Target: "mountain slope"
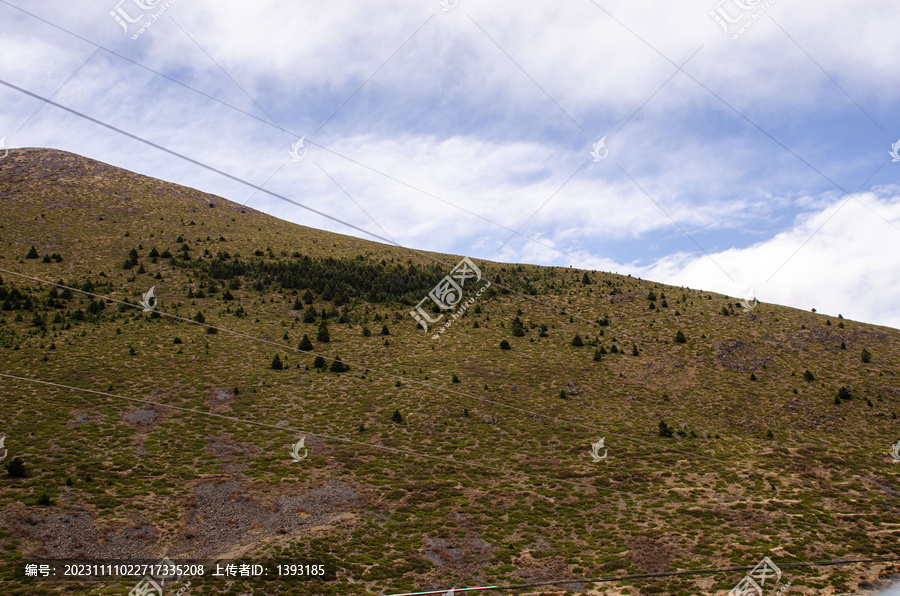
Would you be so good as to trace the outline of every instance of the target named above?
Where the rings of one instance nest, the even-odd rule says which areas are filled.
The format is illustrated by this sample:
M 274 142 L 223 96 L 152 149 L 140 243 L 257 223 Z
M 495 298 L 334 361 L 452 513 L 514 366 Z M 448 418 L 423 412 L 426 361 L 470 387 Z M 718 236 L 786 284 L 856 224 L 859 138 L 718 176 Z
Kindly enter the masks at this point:
M 327 580 L 263 582 L 254 593 L 385 593 L 501 583 L 524 583 L 705 568 L 752 567 L 767 555 L 781 567 L 794 594 L 864 593 L 900 568 L 889 562 L 823 567 L 789 567 L 796 562 L 897 556 L 900 483 L 889 449 L 900 437 L 900 331 L 764 303 L 746 313 L 736 298 L 600 272 L 475 261 L 483 278 L 463 288 L 466 301 L 489 279 L 493 284 L 435 340 L 408 314 L 460 260 L 460 256 L 419 253 L 288 223 L 227 200 L 59 151 L 23 148 L 0 162 L 0 403 L 9 461 L 19 456 L 30 470 L 29 478 L 0 477 L 0 558 L 137 558 L 278 560 L 330 564 Z M 726 594 L 744 571 L 592 583 L 572 581 L 557 589 L 612 594 Z M 17 578 L 8 566 L 2 577 L 11 594 L 57 593 L 61 585 Z M 241 593 L 245 582 L 192 578 L 201 593 Z M 294 462 L 289 449 L 303 436 L 309 456 Z M 595 463 L 588 451 L 603 436 L 607 457 Z M 153 286 L 156 303 L 150 313 L 136 306 Z M 104 581 L 104 586 L 127 592 L 133 580 Z M 336 357 L 351 368 L 331 371 Z M 329 341 L 319 341 L 323 315 Z M 87 582 L 72 593 L 95 593 Z M 313 349 L 297 350 L 305 334 Z M 676 432 L 662 437 L 661 422 Z

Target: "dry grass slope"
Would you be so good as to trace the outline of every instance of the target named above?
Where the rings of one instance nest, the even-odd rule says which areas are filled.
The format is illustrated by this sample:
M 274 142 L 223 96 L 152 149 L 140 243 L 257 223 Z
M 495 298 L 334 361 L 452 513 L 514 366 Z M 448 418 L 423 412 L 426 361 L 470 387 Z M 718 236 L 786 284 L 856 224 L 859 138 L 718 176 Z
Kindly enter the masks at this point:
M 900 331 L 766 303 L 745 314 L 736 298 L 605 273 L 558 268 L 476 261 L 487 279 L 558 307 L 547 308 L 514 292 L 490 289 L 436 341 L 417 327 L 407 312 L 433 283 L 388 296 L 353 287 L 335 293 L 288 285 L 272 271 L 308 262 L 337 285 L 351 271 L 375 285 L 387 275 L 444 276 L 450 268 L 403 249 L 296 225 L 211 195 L 55 150 L 21 149 L 0 162 L 0 268 L 135 304 L 154 285 L 160 317 L 78 292 L 56 295 L 47 284 L 0 272 L 0 373 L 96 391 L 88 392 L 0 377 L 1 430 L 11 457 L 22 457 L 31 473 L 26 479 L 0 475 L 0 578 L 6 594 L 125 594 L 135 582 L 39 583 L 14 576 L 12 562 L 44 557 L 236 558 L 334 564 L 337 571 L 322 582 L 266 581 L 253 594 L 363 594 L 450 588 L 481 584 L 574 580 L 544 593 L 723 595 L 741 579 L 741 572 L 591 584 L 578 579 L 710 567 L 751 566 L 767 555 L 781 565 L 802 561 L 900 555 L 900 479 L 888 451 L 900 435 Z M 832 567 L 783 567 L 793 594 L 871 593 L 900 567 L 883 563 Z M 249 584 L 208 578 L 193 580 L 190 593 L 245 594 Z M 216 277 L 216 266 L 240 261 L 251 266 L 243 276 Z M 609 457 L 592 463 L 589 445 L 603 435 Z M 288 449 L 304 435 L 309 457 L 293 463 Z M 330 342 L 315 341 L 324 310 Z M 351 367 L 345 374 L 327 370 L 336 356 Z M 218 334 L 191 323 L 199 311 Z M 305 334 L 313 341 L 310 353 L 295 349 Z M 430 254 L 453 266 L 461 256 Z M 675 432 L 667 439 L 658 432 L 663 421 Z M 852 396 L 835 403 L 841 386 Z M 123 268 L 133 249 L 138 262 Z M 270 367 L 276 353 L 284 368 Z M 517 316 L 523 333 L 512 333 Z

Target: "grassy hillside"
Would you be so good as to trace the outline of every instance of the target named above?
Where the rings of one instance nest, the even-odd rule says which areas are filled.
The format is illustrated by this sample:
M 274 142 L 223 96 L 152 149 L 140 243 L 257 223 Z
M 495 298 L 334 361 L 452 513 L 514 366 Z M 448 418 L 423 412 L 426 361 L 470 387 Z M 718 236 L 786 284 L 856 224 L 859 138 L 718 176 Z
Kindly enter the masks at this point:
M 900 331 L 764 303 L 745 313 L 737 298 L 601 272 L 474 261 L 492 285 L 435 341 L 408 314 L 462 257 L 419 253 L 288 223 L 227 200 L 59 151 L 23 148 L 0 162 L 0 432 L 9 456 L 26 463 L 27 477 L 0 476 L 0 557 L 5 594 L 126 594 L 138 579 L 63 583 L 17 577 L 14 565 L 39 559 L 233 559 L 328 564 L 327 578 L 310 581 L 193 579 L 185 594 L 355 594 L 405 592 L 572 579 L 571 584 L 528 588 L 519 593 L 726 595 L 745 570 L 592 583 L 577 580 L 708 568 L 753 567 L 766 555 L 780 566 L 793 594 L 869 594 L 900 571 L 898 562 L 792 567 L 796 563 L 900 556 L 900 469 L 888 452 L 900 436 Z M 295 463 L 289 449 L 303 436 L 309 456 Z M 595 463 L 588 451 L 603 436 L 608 457 Z M 137 306 L 151 286 L 158 301 L 150 313 Z M 335 372 L 337 357 L 350 370 Z M 312 349 L 297 349 L 305 335 Z

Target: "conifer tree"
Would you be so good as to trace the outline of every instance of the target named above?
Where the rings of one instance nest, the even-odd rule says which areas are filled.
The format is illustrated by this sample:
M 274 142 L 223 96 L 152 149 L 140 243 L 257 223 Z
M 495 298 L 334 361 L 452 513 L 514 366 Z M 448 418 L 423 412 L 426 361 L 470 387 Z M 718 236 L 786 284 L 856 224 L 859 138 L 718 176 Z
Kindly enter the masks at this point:
M 309 351 L 313 349 L 313 345 L 310 340 L 305 333 L 302 337 L 297 349 L 304 351 Z
M 304 313 L 303 317 L 302 322 L 307 324 L 315 322 L 318 314 L 314 306 L 310 306 Z

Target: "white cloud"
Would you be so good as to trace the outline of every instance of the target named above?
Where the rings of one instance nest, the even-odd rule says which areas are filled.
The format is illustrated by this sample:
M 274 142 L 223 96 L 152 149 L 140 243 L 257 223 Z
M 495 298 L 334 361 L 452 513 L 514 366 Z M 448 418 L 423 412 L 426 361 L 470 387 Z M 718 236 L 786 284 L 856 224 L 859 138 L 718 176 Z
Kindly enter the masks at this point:
M 731 249 L 707 256 L 673 255 L 651 266 L 641 268 L 641 276 L 672 284 L 714 290 L 737 298 L 753 286 L 759 301 L 783 304 L 806 310 L 816 308 L 820 313 L 900 328 L 900 315 L 892 289 L 900 285 L 900 252 L 891 249 L 900 239 L 900 193 L 894 188 L 862 194 L 858 197 L 869 209 L 853 199 L 840 209 L 846 197 L 833 202 L 820 211 L 800 217 L 791 229 L 765 241 L 744 249 Z M 716 263 L 730 275 L 730 280 L 719 268 Z

